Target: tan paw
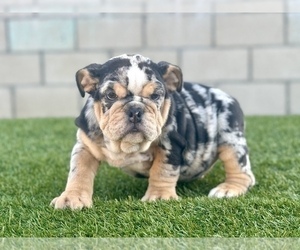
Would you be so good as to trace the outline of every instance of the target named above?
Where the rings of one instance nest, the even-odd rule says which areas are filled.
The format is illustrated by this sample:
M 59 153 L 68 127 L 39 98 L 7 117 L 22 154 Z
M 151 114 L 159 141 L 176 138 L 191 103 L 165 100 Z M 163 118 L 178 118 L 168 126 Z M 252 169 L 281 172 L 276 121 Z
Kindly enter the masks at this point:
M 60 209 L 69 208 L 73 210 L 77 209 L 81 209 L 84 207 L 88 207 L 88 208 L 92 206 L 92 200 L 90 196 L 84 192 L 74 191 L 64 191 L 60 196 L 53 199 L 50 204 L 52 206 L 56 209 Z
M 144 201 L 148 201 L 165 200 L 170 200 L 172 199 L 177 200 L 179 199 L 178 195 L 177 195 L 175 190 L 169 190 L 149 188 L 148 189 L 146 193 L 141 200 Z
M 225 182 L 218 185 L 218 186 L 214 188 L 210 191 L 208 196 L 210 197 L 221 198 L 227 198 L 236 197 L 244 194 L 247 192 L 247 188 L 244 186 L 238 185 L 240 184 L 228 183 Z

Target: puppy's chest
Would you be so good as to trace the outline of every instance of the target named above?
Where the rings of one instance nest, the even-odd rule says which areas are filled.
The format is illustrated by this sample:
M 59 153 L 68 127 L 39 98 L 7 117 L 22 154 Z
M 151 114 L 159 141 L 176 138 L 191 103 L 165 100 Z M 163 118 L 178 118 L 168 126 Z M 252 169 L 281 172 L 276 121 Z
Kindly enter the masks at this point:
M 104 149 L 103 151 L 105 158 L 104 160 L 110 165 L 115 167 L 129 169 L 136 170 L 134 171 L 140 172 L 139 170 L 143 171 L 144 170 L 148 170 L 150 169 L 153 158 L 151 153 L 150 152 L 140 153 L 129 154 L 121 153 L 114 153 Z

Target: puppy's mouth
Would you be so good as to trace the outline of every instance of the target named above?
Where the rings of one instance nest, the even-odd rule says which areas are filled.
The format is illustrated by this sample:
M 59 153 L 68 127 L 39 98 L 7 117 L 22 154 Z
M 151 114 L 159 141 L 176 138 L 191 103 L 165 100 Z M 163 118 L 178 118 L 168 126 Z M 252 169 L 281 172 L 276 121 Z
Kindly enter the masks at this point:
M 129 126 L 128 131 L 125 135 L 126 135 L 130 133 L 135 133 L 139 132 L 143 133 L 142 129 L 136 124 L 131 124 L 133 125 Z
M 127 110 L 128 116 L 127 115 L 125 119 L 127 119 L 126 125 L 120 130 L 118 131 L 120 134 L 121 138 L 123 138 L 130 134 L 134 134 L 139 133 L 144 134 L 144 139 L 147 139 L 147 122 L 144 118 L 141 109 L 138 110 L 137 108 L 133 108 L 128 111 Z
M 134 127 L 128 132 L 131 133 L 140 132 L 140 130 L 138 128 Z
M 146 151 L 150 146 L 153 141 L 159 136 L 160 130 L 156 123 L 155 115 L 151 113 L 144 106 L 136 105 L 125 108 L 121 108 L 119 112 L 111 113 L 110 116 L 110 121 L 107 126 L 102 130 L 104 135 L 107 137 L 107 143 L 112 151 L 117 152 L 123 152 L 127 153 L 142 152 Z
M 145 137 L 144 133 L 140 132 L 137 128 L 133 128 L 121 139 L 120 144 L 120 150 L 126 153 L 132 153 L 145 150 L 144 149 L 146 144 L 150 143 Z
M 147 150 L 150 146 L 154 138 L 154 132 L 150 130 L 148 131 L 143 125 L 139 124 L 128 124 L 128 125 L 121 135 L 121 133 L 119 139 L 114 142 L 112 142 L 119 146 L 117 147 L 120 151 L 126 153 L 131 154 L 129 153 L 143 152 Z

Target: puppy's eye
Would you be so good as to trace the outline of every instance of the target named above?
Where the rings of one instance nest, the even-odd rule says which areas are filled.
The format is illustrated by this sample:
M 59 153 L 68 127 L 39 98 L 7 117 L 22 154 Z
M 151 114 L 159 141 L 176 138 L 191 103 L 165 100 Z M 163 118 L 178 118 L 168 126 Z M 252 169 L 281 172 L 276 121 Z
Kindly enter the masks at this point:
M 106 95 L 107 99 L 111 101 L 113 101 L 117 99 L 118 97 L 115 92 L 111 91 L 112 92 L 108 92 Z
M 150 99 L 155 101 L 159 99 L 160 97 L 160 95 L 158 94 L 152 94 L 151 96 L 150 94 Z

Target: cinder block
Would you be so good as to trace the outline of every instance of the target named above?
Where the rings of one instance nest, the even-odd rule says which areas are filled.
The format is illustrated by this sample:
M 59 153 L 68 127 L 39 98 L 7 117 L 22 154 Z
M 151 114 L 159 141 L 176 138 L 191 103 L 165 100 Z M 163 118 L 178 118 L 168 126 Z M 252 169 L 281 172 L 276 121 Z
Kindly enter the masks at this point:
M 287 1 L 288 13 L 299 13 L 300 11 L 300 4 L 299 0 L 287 0 L 286 3 Z
M 16 89 L 16 114 L 17 118 L 40 117 L 73 117 L 78 115 L 78 93 L 77 89 L 70 87 L 33 87 L 21 88 L 21 87 Z
M 1 0 L 1 4 L 12 4 L 10 5 L 17 4 L 31 4 L 35 1 L 33 0 Z
M 88 4 L 82 3 L 84 4 L 77 5 L 76 10 L 77 13 L 129 13 L 140 13 L 144 11 L 143 5 L 143 1 L 141 0 L 125 0 L 127 1 L 121 0 L 116 0 L 102 1 L 102 2 L 97 0 L 98 2 L 94 4 Z
M 8 89 L 0 88 L 0 118 L 12 118 L 12 109 L 11 104 L 12 106 L 11 99 L 11 94 L 9 90 Z
M 289 22 L 288 31 L 288 39 L 289 43 L 293 43 L 291 44 L 298 43 L 299 45 L 300 41 L 300 12 L 296 13 L 290 14 L 288 16 L 288 24 Z M 299 8 L 300 10 L 300 7 Z
M 254 79 L 287 79 L 285 80 L 294 79 L 300 79 L 300 48 L 294 47 L 296 48 L 283 47 L 285 48 L 273 48 L 259 49 L 255 49 L 253 55 L 253 65 Z
M 182 67 L 185 80 L 206 82 L 207 81 L 234 80 L 247 80 L 248 65 L 247 63 L 248 59 L 248 55 L 246 50 L 238 49 L 229 49 L 227 50 L 188 50 L 183 53 L 183 58 Z
M 75 73 L 80 69 L 92 63 L 97 63 L 101 64 L 109 59 L 108 53 L 94 53 L 63 53 L 57 54 L 59 53 L 47 54 L 45 56 L 45 67 L 46 83 L 75 83 Z
M 290 89 L 290 108 L 291 114 L 300 114 L 300 82 L 295 83 L 291 84 Z
M 245 115 L 284 115 L 286 110 L 286 106 L 285 91 L 285 87 L 283 83 L 247 83 L 249 84 L 241 83 L 237 84 L 221 84 L 217 87 L 228 93 L 234 97 L 238 100 L 243 110 Z
M 151 59 L 153 61 L 157 63 L 157 62 L 164 61 L 169 62 L 173 64 L 178 64 L 178 57 L 177 52 L 174 48 L 174 50 L 160 50 L 142 49 L 134 50 L 128 49 L 130 50 L 126 50 L 126 54 L 140 54 Z M 114 50 L 113 55 L 116 56 L 123 54 L 124 54 L 124 51 L 122 50 Z
M 36 0 L 34 1 L 40 4 L 46 4 L 44 3 L 51 4 L 71 4 L 75 5 L 84 4 L 94 4 L 99 3 L 99 0 Z
M 209 15 L 197 14 L 188 15 L 168 14 L 163 15 L 157 14 L 147 15 L 147 25 L 146 27 L 147 31 L 146 44 L 151 47 L 167 47 L 196 46 L 206 46 L 210 45 L 211 29 L 211 22 L 210 24 L 211 19 Z
M 294 44 L 299 44 L 300 42 L 300 34 L 299 30 L 300 24 L 300 2 L 297 0 L 292 0 L 294 1 L 289 0 L 288 2 L 287 0 L 288 12 L 288 25 L 289 23 L 288 30 L 288 39 L 289 43 Z
M 262 1 L 256 0 L 258 1 L 215 1 L 215 12 L 218 13 L 260 13 L 264 14 L 269 13 L 283 13 L 285 10 L 283 1 L 279 0 L 270 0 Z
M 282 44 L 284 39 L 283 30 L 283 14 L 245 14 L 223 15 L 218 14 L 216 18 L 216 41 L 217 45 L 259 45 L 266 44 L 270 45 L 275 44 Z
M 130 16 L 125 14 L 121 15 L 111 14 L 111 15 L 98 18 L 82 19 L 78 19 L 78 41 L 80 49 L 91 49 L 106 48 L 104 49 L 127 48 L 125 49 L 139 47 L 142 45 L 142 35 L 141 31 L 142 27 L 141 15 L 136 15 Z
M 211 13 L 211 1 L 188 0 L 178 0 L 175 2 L 172 0 L 163 0 L 165 1 L 157 0 L 153 0 L 149 1 L 146 1 L 146 12 L 151 13 L 204 13 Z
M 31 84 L 38 84 L 40 81 L 40 72 L 39 59 L 38 55 L 17 55 L 13 54 L 7 55 L 2 54 L 0 57 L 0 85 L 22 84 L 21 85 L 30 83 Z
M 40 19 L 36 18 L 34 19 L 18 19 L 10 20 L 9 24 L 10 46 L 13 51 L 40 50 L 69 50 L 74 48 L 74 25 L 72 19 L 64 19 L 60 18 L 52 19 Z
M 36 5 L 38 4 L 34 4 L 32 5 L 14 5 L 10 6 L 7 8 L 10 13 L 16 14 L 20 14 L 24 15 L 25 14 L 30 15 L 33 13 L 38 13 L 43 15 L 46 14 L 50 16 L 54 14 L 73 14 L 75 10 L 75 7 L 71 6 L 67 6 L 55 4 L 43 4 Z
M 1 21 L 0 19 L 0 51 L 4 51 L 6 48 L 6 42 L 5 38 L 6 38 L 5 30 L 5 26 L 4 21 Z

